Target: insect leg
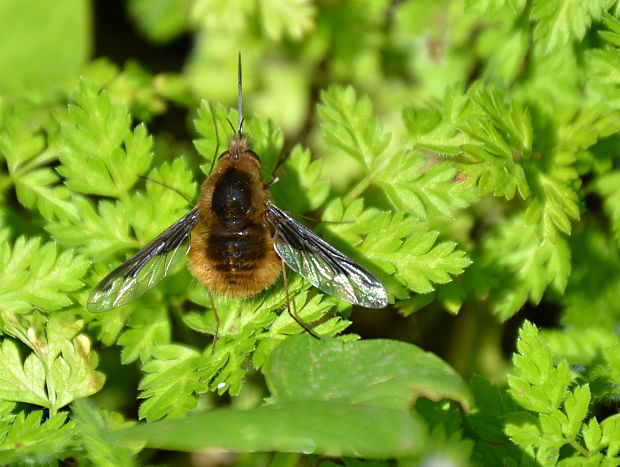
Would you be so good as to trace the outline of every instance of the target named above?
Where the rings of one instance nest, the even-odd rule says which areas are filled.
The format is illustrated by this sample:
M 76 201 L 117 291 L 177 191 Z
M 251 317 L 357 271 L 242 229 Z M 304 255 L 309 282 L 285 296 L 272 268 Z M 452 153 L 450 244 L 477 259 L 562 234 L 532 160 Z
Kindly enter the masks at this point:
M 275 176 L 270 182 L 266 183 L 263 184 L 264 188 L 266 188 L 270 187 L 270 186 L 275 184 L 280 180 L 279 176 Z
M 210 301 L 212 311 L 213 311 L 216 323 L 215 331 L 212 346 L 212 354 L 216 353 L 215 352 L 217 339 L 219 338 L 220 319 L 215 306 L 212 294 L 209 288 L 207 286 L 206 290 Z
M 286 265 L 283 259 L 281 258 L 284 287 L 287 305 L 287 310 L 289 315 L 293 318 L 295 322 L 299 325 L 307 332 L 312 336 L 320 340 L 320 337 L 299 318 L 293 311 L 291 307 L 291 302 L 289 294 L 288 282 L 286 270 Z

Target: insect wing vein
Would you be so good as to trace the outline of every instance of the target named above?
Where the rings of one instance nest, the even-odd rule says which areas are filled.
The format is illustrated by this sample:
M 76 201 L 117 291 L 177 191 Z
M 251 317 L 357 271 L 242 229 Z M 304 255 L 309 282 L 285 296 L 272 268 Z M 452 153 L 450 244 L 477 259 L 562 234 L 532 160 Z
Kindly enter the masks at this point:
M 387 304 L 387 293 L 383 285 L 374 275 L 323 240 L 307 228 L 296 221 L 275 205 L 268 203 L 267 207 L 266 218 L 275 230 L 274 244 L 277 253 L 289 267 L 301 275 L 317 288 L 335 297 L 350 303 L 370 308 L 384 308 Z
M 194 208 L 120 266 L 105 277 L 92 291 L 88 299 L 87 307 L 90 312 L 103 312 L 123 305 L 139 297 L 155 285 L 178 266 L 185 257 L 189 247 L 189 239 L 192 230 L 198 222 L 198 209 Z

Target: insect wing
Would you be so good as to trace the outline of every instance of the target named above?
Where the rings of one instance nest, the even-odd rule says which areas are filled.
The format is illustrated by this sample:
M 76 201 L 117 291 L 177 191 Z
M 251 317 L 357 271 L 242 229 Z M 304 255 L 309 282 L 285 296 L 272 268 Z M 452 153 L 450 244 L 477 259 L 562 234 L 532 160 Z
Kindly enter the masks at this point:
M 194 208 L 187 214 L 176 222 L 124 263 L 105 277 L 92 291 L 88 299 L 87 307 L 90 312 L 103 312 L 124 305 L 141 296 L 177 267 L 186 255 L 189 247 L 189 239 L 192 230 L 198 222 L 198 209 Z
M 349 303 L 369 308 L 383 308 L 388 304 L 386 288 L 374 275 L 320 238 L 307 228 L 296 221 L 275 205 L 268 203 L 265 217 L 275 230 L 274 246 L 277 253 L 289 267 L 301 275 L 313 285 L 324 292 Z

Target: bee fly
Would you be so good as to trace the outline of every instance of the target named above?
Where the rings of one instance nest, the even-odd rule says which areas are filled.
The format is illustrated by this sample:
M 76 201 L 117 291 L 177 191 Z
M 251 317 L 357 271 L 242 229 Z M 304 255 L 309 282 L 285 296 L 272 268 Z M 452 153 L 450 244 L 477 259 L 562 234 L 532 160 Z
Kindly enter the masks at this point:
M 239 55 L 238 128 L 229 145 L 229 149 L 220 156 L 216 166 L 202 186 L 198 205 L 102 280 L 91 292 L 87 306 L 90 312 L 102 312 L 121 306 L 141 296 L 172 271 L 189 250 L 189 270 L 206 288 L 230 297 L 251 298 L 274 283 L 282 270 L 287 298 L 287 309 L 292 318 L 305 329 L 312 333 L 291 311 L 285 265 L 298 273 L 320 290 L 346 302 L 369 308 L 384 308 L 387 304 L 387 293 L 383 285 L 375 276 L 313 233 L 271 202 L 265 185 L 260 175 L 260 157 L 250 149 L 249 140 L 243 133 L 241 60 Z

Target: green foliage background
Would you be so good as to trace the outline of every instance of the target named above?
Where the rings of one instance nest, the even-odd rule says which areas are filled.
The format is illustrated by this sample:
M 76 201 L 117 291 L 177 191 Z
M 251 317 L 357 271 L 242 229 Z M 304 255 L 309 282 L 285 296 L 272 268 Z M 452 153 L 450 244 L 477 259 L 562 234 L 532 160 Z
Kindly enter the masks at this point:
M 620 465 L 620 3 L 609 0 L 350 0 L 346 1 L 270 0 L 129 0 L 125 2 L 6 0 L 0 3 L 0 364 L 0 463 L 54 465 L 66 460 L 86 465 L 133 465 L 139 463 L 201 464 L 205 460 L 242 465 L 387 465 L 388 459 L 401 465 Z M 215 321 L 204 291 L 183 267 L 140 299 L 116 310 L 94 316 L 83 307 L 90 290 L 103 276 L 190 209 L 181 195 L 140 176 L 162 181 L 191 199 L 232 133 L 227 120 L 236 121 L 236 55 L 243 52 L 246 125 L 269 181 L 280 157 L 287 156 L 270 191 L 279 207 L 320 220 L 312 229 L 379 275 L 390 291 L 391 305 L 383 311 L 358 310 L 316 291 L 296 275 L 290 281 L 295 309 L 324 339 L 310 339 L 283 310 L 286 301 L 281 282 L 249 301 L 215 298 L 223 324 L 215 350 L 211 344 Z M 222 448 L 235 454 L 213 458 Z

